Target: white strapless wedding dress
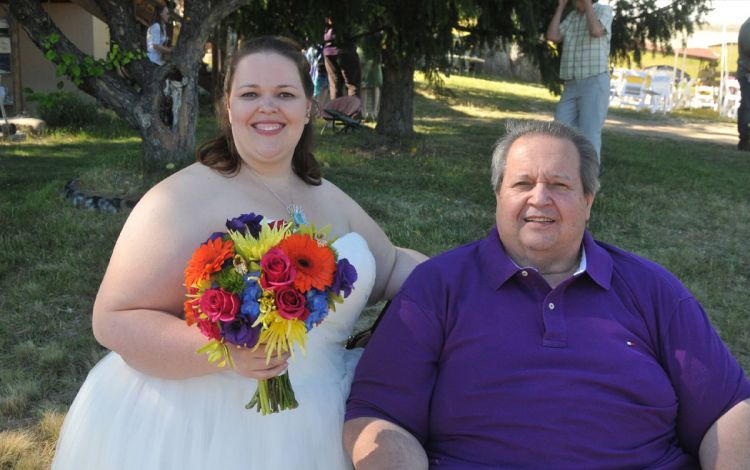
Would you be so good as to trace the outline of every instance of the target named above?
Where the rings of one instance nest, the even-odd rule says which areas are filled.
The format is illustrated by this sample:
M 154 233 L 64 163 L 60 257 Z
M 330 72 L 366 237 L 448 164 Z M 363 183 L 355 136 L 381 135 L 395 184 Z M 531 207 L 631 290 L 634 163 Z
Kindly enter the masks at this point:
M 184 380 L 167 380 L 146 375 L 128 366 L 117 353 L 109 353 L 92 369 L 65 418 L 52 468 L 57 470 L 80 469 L 130 469 L 134 470 L 195 469 L 334 470 L 351 468 L 351 464 L 343 449 L 341 435 L 345 405 L 352 377 L 360 352 L 344 350 L 343 346 L 371 293 L 375 276 L 375 262 L 364 239 L 356 233 L 349 233 L 333 243 L 340 256 L 347 258 L 357 269 L 358 277 L 351 295 L 328 316 L 322 324 L 309 332 L 306 355 L 298 354 L 289 364 L 290 379 L 300 407 L 266 416 L 244 408 L 256 389 L 256 381 L 230 371 Z

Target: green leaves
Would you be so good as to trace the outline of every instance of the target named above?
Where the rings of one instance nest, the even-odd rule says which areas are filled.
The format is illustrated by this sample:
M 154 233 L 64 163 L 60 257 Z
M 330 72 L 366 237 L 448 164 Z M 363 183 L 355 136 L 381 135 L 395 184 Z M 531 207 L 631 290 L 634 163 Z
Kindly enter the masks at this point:
M 112 71 L 123 67 L 134 60 L 139 60 L 146 57 L 146 52 L 140 49 L 133 51 L 125 51 L 117 43 L 113 42 L 105 59 L 96 59 L 86 54 L 81 61 L 76 55 L 67 52 L 59 53 L 54 48 L 60 43 L 60 35 L 53 33 L 42 40 L 42 45 L 45 51 L 45 57 L 50 61 L 56 63 L 56 77 L 66 76 L 77 86 L 81 86 L 86 78 L 97 78 L 103 76 L 106 70 Z M 58 88 L 62 86 L 60 81 Z

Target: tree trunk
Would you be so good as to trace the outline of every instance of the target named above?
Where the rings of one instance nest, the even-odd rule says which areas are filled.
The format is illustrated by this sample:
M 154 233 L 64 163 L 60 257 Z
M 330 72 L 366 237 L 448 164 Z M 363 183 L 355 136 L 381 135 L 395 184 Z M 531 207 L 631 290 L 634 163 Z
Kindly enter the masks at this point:
M 170 127 L 159 119 L 159 111 L 142 114 L 140 123 L 137 127 L 143 140 L 144 152 L 147 160 L 160 163 L 173 162 L 190 157 L 195 147 L 195 135 L 196 131 L 198 102 L 197 79 L 197 73 L 182 78 L 183 88 L 175 121 Z M 163 93 L 157 96 L 159 104 L 166 99 Z
M 404 56 L 397 51 L 389 50 L 384 50 L 382 54 L 383 60 L 383 81 L 380 106 L 376 129 L 378 133 L 386 135 L 405 136 L 413 133 L 413 116 L 414 76 L 415 66 L 413 58 Z

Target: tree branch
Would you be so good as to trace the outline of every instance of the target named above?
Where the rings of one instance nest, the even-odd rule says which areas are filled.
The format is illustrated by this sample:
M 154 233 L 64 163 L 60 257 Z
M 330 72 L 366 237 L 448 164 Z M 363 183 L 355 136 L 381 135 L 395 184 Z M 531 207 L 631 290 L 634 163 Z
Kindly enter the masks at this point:
M 17 0 L 10 3 L 10 13 L 23 28 L 31 40 L 41 51 L 45 51 L 43 40 L 53 33 L 59 35 L 60 39 L 52 48 L 57 55 L 69 54 L 73 56 L 81 63 L 86 56 L 83 52 L 63 34 L 43 9 L 39 0 Z M 79 88 L 98 99 L 105 105 L 114 109 L 132 107 L 139 97 L 132 92 L 131 88 L 127 82 L 113 71 L 105 71 L 103 76 L 97 78 L 85 77 Z M 136 124 L 130 120 L 130 124 Z

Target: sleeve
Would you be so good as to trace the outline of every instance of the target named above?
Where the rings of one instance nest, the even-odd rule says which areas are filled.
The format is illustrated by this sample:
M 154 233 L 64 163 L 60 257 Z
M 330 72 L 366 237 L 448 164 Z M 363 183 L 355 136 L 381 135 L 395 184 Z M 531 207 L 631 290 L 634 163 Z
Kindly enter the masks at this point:
M 742 369 L 712 326 L 704 310 L 694 297 L 688 296 L 678 301 L 663 338 L 661 347 L 665 365 L 678 399 L 677 432 L 682 447 L 688 452 L 697 456 L 700 444 L 706 432 L 721 416 L 736 404 L 750 396 L 750 385 Z
M 561 36 L 564 39 L 567 33 L 570 28 L 572 23 L 572 18 L 573 16 L 570 12 L 563 20 L 561 23 L 559 28 Z
M 607 36 L 611 36 L 612 32 L 611 28 L 613 19 L 613 11 L 611 7 L 602 5 L 596 10 L 597 17 L 604 28 L 607 32 Z
M 346 420 L 362 417 L 376 417 L 395 423 L 408 431 L 424 445 L 428 437 L 430 402 L 436 379 L 444 329 L 436 314 L 424 308 L 424 303 L 412 298 L 413 293 L 406 286 L 394 299 L 366 348 L 357 368 L 347 404 Z

